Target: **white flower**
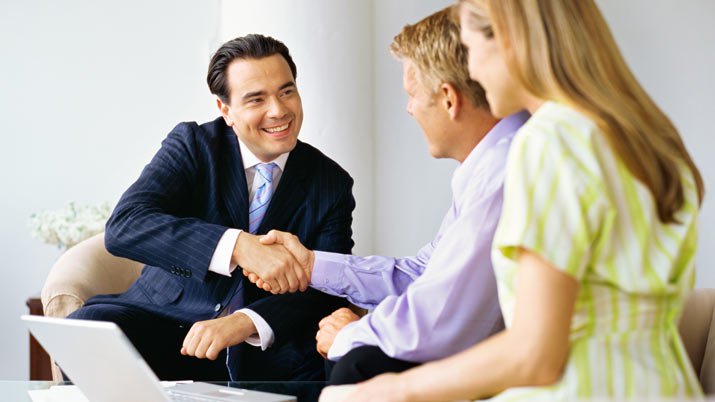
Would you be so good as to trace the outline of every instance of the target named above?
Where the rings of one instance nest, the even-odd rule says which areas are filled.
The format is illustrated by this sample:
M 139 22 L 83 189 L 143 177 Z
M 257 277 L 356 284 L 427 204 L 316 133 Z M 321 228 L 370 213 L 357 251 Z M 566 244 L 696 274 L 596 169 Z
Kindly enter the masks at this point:
M 60 248 L 66 249 L 94 235 L 104 231 L 105 224 L 112 210 L 111 205 L 106 202 L 96 206 L 76 206 L 74 202 L 70 202 L 67 208 L 53 211 L 41 211 L 30 216 L 30 225 L 33 236 L 49 244 L 56 245 Z

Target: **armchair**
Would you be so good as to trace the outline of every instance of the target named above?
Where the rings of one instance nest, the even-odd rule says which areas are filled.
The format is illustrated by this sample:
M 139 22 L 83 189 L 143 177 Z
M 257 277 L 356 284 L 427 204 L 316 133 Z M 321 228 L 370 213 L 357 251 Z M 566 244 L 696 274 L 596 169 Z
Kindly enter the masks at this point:
M 125 292 L 139 276 L 143 267 L 143 264 L 109 254 L 104 245 L 104 232 L 83 241 L 65 252 L 51 268 L 41 293 L 44 315 L 54 317 L 65 317 L 80 307 L 91 297 L 98 294 L 112 294 Z

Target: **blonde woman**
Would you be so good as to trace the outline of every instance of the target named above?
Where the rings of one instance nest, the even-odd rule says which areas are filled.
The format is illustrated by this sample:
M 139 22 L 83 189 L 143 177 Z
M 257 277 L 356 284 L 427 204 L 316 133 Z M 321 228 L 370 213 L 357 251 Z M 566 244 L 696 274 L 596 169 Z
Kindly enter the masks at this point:
M 462 40 L 469 49 L 469 74 L 484 86 L 493 114 L 499 118 L 527 108 L 533 115 L 516 136 L 507 161 L 503 212 L 493 244 L 492 257 L 507 329 L 457 355 L 396 375 L 385 375 L 361 384 L 346 400 L 399 401 L 474 399 L 490 397 L 500 401 L 554 401 L 593 397 L 648 398 L 665 396 L 696 397 L 703 394 L 675 327 L 686 293 L 693 286 L 697 215 L 704 191 L 703 181 L 674 126 L 642 89 L 627 67 L 599 11 L 592 0 L 470 0 L 458 5 Z

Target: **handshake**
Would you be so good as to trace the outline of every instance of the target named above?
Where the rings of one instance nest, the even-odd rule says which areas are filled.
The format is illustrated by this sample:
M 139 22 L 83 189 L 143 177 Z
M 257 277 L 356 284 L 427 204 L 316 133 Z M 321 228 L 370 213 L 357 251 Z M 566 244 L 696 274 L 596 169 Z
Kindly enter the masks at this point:
M 274 294 L 279 294 L 289 292 L 304 291 L 308 288 L 315 258 L 313 251 L 306 249 L 298 238 L 290 233 L 273 230 L 264 236 L 257 236 L 244 231 L 239 234 L 230 262 L 241 267 L 245 276 L 259 287 Z M 182 345 L 181 354 L 214 360 L 224 348 L 244 342 L 248 337 L 258 332 L 251 318 L 244 314 L 231 314 L 220 318 L 196 322 L 187 334 Z M 336 335 L 346 325 L 360 318 L 348 308 L 341 308 L 321 320 L 318 325 L 319 329 L 315 336 L 318 353 L 326 357 Z
M 259 287 L 274 294 L 280 294 L 288 292 L 305 291 L 309 284 L 314 262 L 314 253 L 303 246 L 298 237 L 290 233 L 272 230 L 264 236 L 258 236 L 245 232 L 240 233 L 233 252 L 232 262 L 238 265 L 248 279 Z

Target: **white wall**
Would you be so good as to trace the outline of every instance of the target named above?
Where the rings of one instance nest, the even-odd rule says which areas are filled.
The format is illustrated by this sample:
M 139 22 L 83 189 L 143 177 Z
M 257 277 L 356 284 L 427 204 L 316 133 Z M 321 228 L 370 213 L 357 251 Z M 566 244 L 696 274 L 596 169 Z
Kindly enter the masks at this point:
M 30 295 L 38 295 L 47 272 L 60 251 L 31 237 L 26 223 L 31 212 L 65 206 L 69 201 L 90 204 L 106 201 L 115 202 L 157 150 L 161 141 L 177 122 L 191 120 L 205 121 L 215 115 L 204 79 L 209 57 L 209 39 L 214 33 L 218 12 L 218 1 L 167 0 L 107 2 L 87 0 L 11 0 L 0 4 L 0 131 L 3 145 L 0 160 L 0 248 L 2 255 L 0 293 L 0 356 L 0 379 L 22 379 L 28 376 L 27 336 L 18 319 L 19 315 L 27 312 L 24 302 Z
M 16 317 L 27 311 L 24 299 L 39 292 L 48 269 L 60 252 L 30 237 L 26 219 L 34 211 L 58 208 L 73 200 L 81 203 L 114 202 L 155 152 L 168 131 L 180 120 L 207 121 L 216 115 L 204 78 L 210 52 L 225 39 L 253 30 L 275 35 L 289 44 L 298 65 L 300 86 L 306 113 L 302 136 L 342 164 L 356 179 L 355 195 L 359 204 L 355 214 L 356 254 L 408 255 L 432 238 L 451 198 L 449 183 L 455 162 L 431 159 L 418 125 L 405 113 L 406 97 L 402 94 L 399 63 L 388 54 L 387 46 L 405 23 L 412 23 L 452 2 L 448 0 L 282 0 L 254 1 L 128 0 L 118 3 L 83 0 L 0 0 L 0 133 L 4 146 L 0 152 L 0 249 L 4 262 L 0 267 L 4 279 L 0 287 L 0 355 L 0 379 L 27 379 L 27 336 Z M 710 76 L 715 66 L 715 4 L 708 0 L 673 1 L 668 0 L 598 0 L 627 58 L 646 88 L 677 124 L 703 173 L 710 192 L 715 190 L 715 161 L 707 152 L 715 149 L 707 118 L 715 107 L 715 82 Z M 708 198 L 702 211 L 701 244 L 698 256 L 700 286 L 715 287 L 715 274 L 707 263 L 715 259 L 711 238 L 715 233 L 715 204 Z

